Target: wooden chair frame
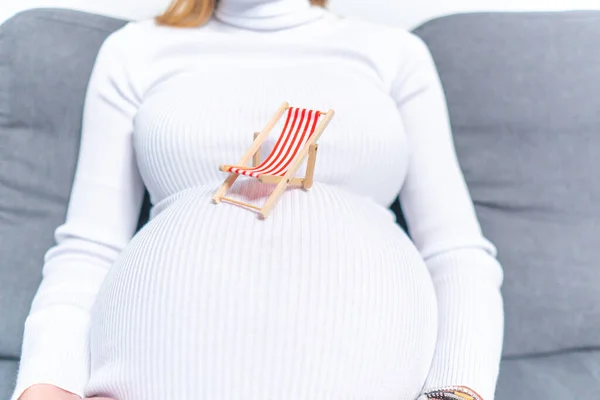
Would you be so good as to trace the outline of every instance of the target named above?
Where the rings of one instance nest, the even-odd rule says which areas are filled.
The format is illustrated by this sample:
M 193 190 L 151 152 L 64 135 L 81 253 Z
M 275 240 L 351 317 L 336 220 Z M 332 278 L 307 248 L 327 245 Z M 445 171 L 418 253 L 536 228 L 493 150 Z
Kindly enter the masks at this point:
M 324 116 L 319 122 L 314 132 L 291 162 L 284 176 L 262 174 L 257 178 L 264 183 L 273 183 L 277 185 L 262 207 L 259 207 L 233 199 L 224 197 L 240 174 L 229 171 L 233 167 L 246 167 L 251 160 L 254 167 L 260 165 L 260 151 L 262 146 L 270 133 L 280 119 L 291 106 L 284 101 L 262 131 L 254 133 L 254 142 L 236 165 L 220 165 L 219 170 L 230 173 L 213 197 L 214 204 L 224 201 L 257 210 L 261 218 L 265 219 L 289 185 L 299 185 L 308 191 L 312 186 L 318 145 L 316 143 L 334 115 L 334 110 L 330 109 L 327 113 L 319 112 Z M 308 159 L 305 177 L 299 178 L 293 177 L 308 155 Z

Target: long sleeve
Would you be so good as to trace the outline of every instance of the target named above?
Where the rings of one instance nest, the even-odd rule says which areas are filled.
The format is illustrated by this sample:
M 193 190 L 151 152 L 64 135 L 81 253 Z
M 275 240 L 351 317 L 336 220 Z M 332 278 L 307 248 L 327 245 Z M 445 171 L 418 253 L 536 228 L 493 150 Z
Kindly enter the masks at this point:
M 43 277 L 26 320 L 20 367 L 16 387 L 12 399 L 17 399 L 27 387 L 39 383 L 52 384 L 82 397 L 89 377 L 89 338 L 90 312 L 99 289 L 112 263 L 134 234 L 145 189 L 136 164 L 131 138 L 133 117 L 137 107 L 137 95 L 123 65 L 124 58 L 119 49 L 118 32 L 105 41 L 97 58 L 86 94 L 80 151 L 65 222 L 55 230 L 56 244 L 45 253 L 43 268 Z
M 405 124 L 407 138 L 411 153 L 407 178 L 399 196 L 411 236 L 426 263 L 433 280 L 438 300 L 439 325 L 436 349 L 430 371 L 423 390 L 452 385 L 465 385 L 476 391 L 486 400 L 493 400 L 499 369 L 503 336 L 503 303 L 500 290 L 504 273 L 496 257 L 496 249 L 482 234 L 469 193 L 456 156 L 444 93 L 434 62 L 427 46 L 415 36 L 411 36 L 406 62 L 395 80 L 392 93 Z

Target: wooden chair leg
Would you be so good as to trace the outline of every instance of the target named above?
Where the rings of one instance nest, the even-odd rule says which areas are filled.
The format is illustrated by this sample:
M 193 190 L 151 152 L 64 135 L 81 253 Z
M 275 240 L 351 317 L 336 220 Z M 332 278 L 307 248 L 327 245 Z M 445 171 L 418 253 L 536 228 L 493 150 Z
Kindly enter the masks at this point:
M 260 165 L 260 155 L 261 147 L 259 147 L 255 154 L 253 156 L 253 167 L 258 167 L 256 166 Z M 254 135 L 254 140 L 256 140 L 257 136 L 261 133 L 259 132 L 255 132 Z
M 238 177 L 239 175 L 231 173 L 227 178 L 226 178 L 224 182 L 221 186 L 217 191 L 212 199 L 215 204 L 219 203 L 224 196 L 231 187 Z
M 303 189 L 309 189 L 312 187 L 313 183 L 314 172 L 317 152 L 318 148 L 318 144 L 310 145 L 309 150 L 308 158 L 307 167 L 305 178 L 303 182 Z
M 265 175 L 261 175 L 258 179 L 263 183 L 271 184 L 275 184 L 279 183 L 282 179 L 286 179 L 284 177 L 276 176 Z M 289 185 L 299 185 L 303 186 L 304 178 L 292 178 L 290 182 L 289 181 Z
M 260 216 L 262 219 L 266 218 L 276 203 L 282 195 L 290 183 L 288 179 L 282 179 L 277 185 L 265 203 L 260 211 Z

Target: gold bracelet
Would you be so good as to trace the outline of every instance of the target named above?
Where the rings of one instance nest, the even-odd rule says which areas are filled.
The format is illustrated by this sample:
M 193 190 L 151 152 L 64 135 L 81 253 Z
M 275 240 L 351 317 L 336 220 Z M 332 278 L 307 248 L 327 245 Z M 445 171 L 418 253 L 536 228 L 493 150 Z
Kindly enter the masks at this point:
M 434 400 L 484 400 L 481 396 L 470 388 L 463 386 L 446 386 L 444 387 L 436 388 L 428 391 L 424 394 L 427 399 Z

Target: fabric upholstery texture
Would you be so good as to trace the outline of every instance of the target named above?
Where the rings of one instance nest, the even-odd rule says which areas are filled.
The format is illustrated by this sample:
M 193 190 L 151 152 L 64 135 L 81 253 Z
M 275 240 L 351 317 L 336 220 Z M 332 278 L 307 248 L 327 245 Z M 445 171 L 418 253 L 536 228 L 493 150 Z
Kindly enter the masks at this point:
M 17 360 L 13 359 L 0 359 L 0 399 L 7 399 L 11 396 L 13 388 L 15 377 L 17 373 Z
M 429 22 L 416 31 L 430 47 L 438 67 L 448 100 L 457 151 L 485 235 L 498 246 L 499 258 L 505 270 L 504 294 L 506 318 L 504 355 L 519 356 L 587 347 L 600 347 L 600 220 L 600 181 L 596 173 L 600 170 L 600 82 L 597 78 L 600 59 L 597 45 L 600 34 L 600 12 L 561 12 L 557 13 L 498 13 L 457 15 Z
M 496 400 L 525 400 L 536 399 L 555 400 L 578 399 L 597 399 L 600 388 L 600 351 L 583 350 L 554 354 L 528 357 L 517 359 L 506 359 L 502 362 L 496 396 Z
M 44 253 L 54 242 L 53 231 L 64 219 L 74 173 L 78 151 L 83 103 L 88 80 L 100 45 L 108 34 L 123 25 L 123 21 L 87 14 L 57 10 L 41 10 L 22 13 L 0 26 L 0 278 L 0 356 L 19 356 L 23 329 L 23 323 L 40 280 Z

